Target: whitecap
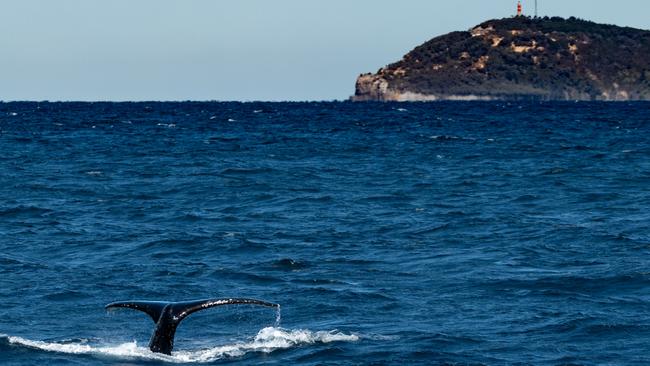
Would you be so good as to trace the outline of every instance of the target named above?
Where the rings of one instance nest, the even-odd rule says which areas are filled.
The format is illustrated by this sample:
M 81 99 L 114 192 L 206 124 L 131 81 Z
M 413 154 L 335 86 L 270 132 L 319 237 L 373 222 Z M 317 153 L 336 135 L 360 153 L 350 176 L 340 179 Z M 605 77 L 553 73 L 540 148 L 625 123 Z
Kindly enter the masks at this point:
M 261 330 L 251 342 L 228 345 L 213 348 L 200 351 L 178 352 L 173 357 L 180 362 L 212 362 L 221 359 L 231 357 L 240 357 L 248 353 L 254 352 L 263 353 L 270 353 L 277 350 L 290 348 L 298 346 L 321 343 L 344 342 L 354 342 L 359 340 L 358 335 L 340 333 L 335 331 L 328 332 L 324 331 L 314 332 L 307 330 L 287 330 L 280 328 L 269 327 Z
M 75 343 L 60 343 L 39 341 L 35 341 L 19 337 L 11 336 L 8 339 L 9 343 L 50 352 L 54 352 L 70 354 L 85 354 L 106 355 L 131 358 L 135 357 L 140 358 L 167 358 L 163 355 L 157 355 L 153 353 L 147 348 L 139 347 L 135 341 L 113 346 L 104 346 L 100 347 L 87 344 Z
M 457 136 L 451 135 L 433 135 L 428 138 L 435 140 L 459 140 L 462 138 Z
M 229 117 L 228 122 L 236 122 L 236 120 L 231 118 L 230 119 Z
M 184 351 L 180 350 L 170 356 L 151 352 L 147 347 L 138 346 L 136 341 L 121 344 L 103 346 L 97 345 L 90 345 L 86 343 L 62 343 L 37 341 L 11 336 L 7 337 L 9 343 L 50 352 L 54 352 L 79 355 L 93 355 L 108 356 L 117 358 L 158 360 L 173 363 L 206 363 L 233 357 L 240 357 L 249 353 L 270 353 L 277 350 L 286 349 L 304 345 L 323 344 L 335 342 L 356 342 L 361 338 L 357 335 L 344 333 L 337 331 L 313 331 L 300 329 L 294 330 L 272 327 L 268 327 L 259 331 L 253 339 L 247 342 L 242 342 L 205 349 Z

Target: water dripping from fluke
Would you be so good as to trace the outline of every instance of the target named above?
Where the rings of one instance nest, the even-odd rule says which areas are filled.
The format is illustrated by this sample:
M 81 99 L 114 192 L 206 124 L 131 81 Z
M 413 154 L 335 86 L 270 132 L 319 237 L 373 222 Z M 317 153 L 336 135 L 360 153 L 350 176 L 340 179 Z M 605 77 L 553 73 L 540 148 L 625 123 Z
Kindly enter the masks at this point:
M 278 304 L 276 310 L 275 328 L 279 328 L 281 324 L 281 305 Z

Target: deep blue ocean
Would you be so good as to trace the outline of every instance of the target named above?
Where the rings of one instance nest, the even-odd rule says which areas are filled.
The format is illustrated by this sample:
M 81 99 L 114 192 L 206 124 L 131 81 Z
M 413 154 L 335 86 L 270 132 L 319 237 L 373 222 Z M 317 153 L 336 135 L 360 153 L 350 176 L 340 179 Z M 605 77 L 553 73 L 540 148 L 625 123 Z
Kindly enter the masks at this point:
M 162 365 L 176 363 L 302 365 L 650 365 L 650 104 L 646 103 L 312 103 L 185 103 L 0 103 L 0 365 Z M 212 298 L 245 297 L 280 303 L 282 311 L 252 306 L 218 307 L 194 314 L 180 324 L 173 356 L 152 354 L 146 346 L 155 324 L 144 314 L 130 310 L 106 311 L 104 305 L 117 300 L 189 300 Z

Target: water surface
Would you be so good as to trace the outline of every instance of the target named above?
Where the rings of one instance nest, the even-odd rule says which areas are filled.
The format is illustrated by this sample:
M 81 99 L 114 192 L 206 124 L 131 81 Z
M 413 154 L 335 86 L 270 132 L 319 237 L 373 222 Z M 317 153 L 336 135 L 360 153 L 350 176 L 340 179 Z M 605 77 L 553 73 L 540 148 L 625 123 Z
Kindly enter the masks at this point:
M 650 124 L 647 103 L 441 103 L 421 104 L 273 103 L 0 103 L 0 350 L 3 365 L 98 365 L 183 363 L 309 365 L 334 364 L 582 364 L 650 364 Z M 188 300 L 209 297 L 253 297 L 282 304 L 281 320 L 273 310 L 242 307 L 217 308 L 193 315 L 179 327 L 174 357 L 154 355 L 146 347 L 153 324 L 144 314 L 129 311 L 105 312 L 102 306 L 115 300 Z

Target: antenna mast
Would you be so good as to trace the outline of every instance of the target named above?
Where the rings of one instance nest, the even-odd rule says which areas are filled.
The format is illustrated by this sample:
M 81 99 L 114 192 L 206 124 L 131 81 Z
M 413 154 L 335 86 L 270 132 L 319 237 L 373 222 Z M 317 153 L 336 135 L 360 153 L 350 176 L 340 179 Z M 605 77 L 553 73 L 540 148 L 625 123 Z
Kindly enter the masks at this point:
M 535 18 L 539 17 L 538 16 L 538 2 L 539 1 L 535 0 Z

